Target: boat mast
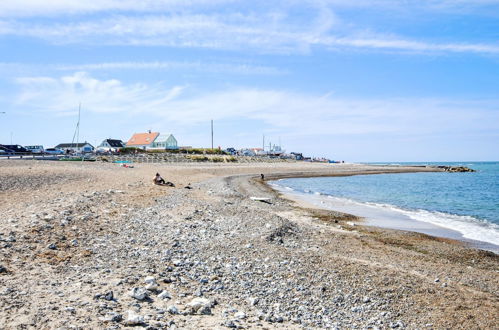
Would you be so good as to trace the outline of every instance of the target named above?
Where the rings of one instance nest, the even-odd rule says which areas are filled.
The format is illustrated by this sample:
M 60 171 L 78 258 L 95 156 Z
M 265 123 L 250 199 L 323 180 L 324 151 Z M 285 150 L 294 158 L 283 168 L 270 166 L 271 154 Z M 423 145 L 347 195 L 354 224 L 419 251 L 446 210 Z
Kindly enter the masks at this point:
M 79 105 L 78 117 L 78 121 L 76 126 L 75 133 L 74 133 L 71 145 L 76 149 L 79 141 L 79 131 L 80 121 L 81 105 L 81 101 Z M 74 144 L 75 140 L 75 136 L 76 138 L 76 145 Z

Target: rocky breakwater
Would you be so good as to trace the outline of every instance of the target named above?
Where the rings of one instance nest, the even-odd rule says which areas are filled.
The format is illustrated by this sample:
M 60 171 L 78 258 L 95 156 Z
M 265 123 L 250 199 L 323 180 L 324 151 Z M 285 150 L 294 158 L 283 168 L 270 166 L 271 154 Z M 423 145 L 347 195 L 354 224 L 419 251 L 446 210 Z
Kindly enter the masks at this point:
M 441 169 L 447 172 L 476 172 L 476 170 L 463 166 L 437 166 L 437 168 Z

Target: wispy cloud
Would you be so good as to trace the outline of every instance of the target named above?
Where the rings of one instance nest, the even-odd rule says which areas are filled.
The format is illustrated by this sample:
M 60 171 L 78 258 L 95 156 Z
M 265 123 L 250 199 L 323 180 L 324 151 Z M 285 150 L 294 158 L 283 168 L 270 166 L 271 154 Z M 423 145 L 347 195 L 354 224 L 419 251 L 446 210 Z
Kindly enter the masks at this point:
M 162 70 L 166 71 L 173 70 L 196 71 L 215 73 L 230 73 L 252 75 L 275 75 L 284 74 L 285 72 L 279 69 L 273 67 L 250 64 L 225 63 L 203 62 L 199 61 L 195 62 L 191 62 L 185 61 L 181 62 L 175 61 L 155 61 L 151 62 L 108 62 L 100 63 L 80 64 L 58 65 L 54 68 L 63 71 L 98 71 L 103 70 L 107 71 L 118 70 Z
M 238 12 L 203 14 L 175 14 L 127 16 L 123 15 L 67 23 L 53 22 L 0 21 L 0 35 L 11 35 L 43 39 L 54 44 L 122 45 L 131 46 L 162 46 L 178 48 L 202 48 L 218 50 L 250 51 L 260 53 L 308 53 L 315 48 L 386 50 L 406 52 L 415 52 L 423 54 L 458 53 L 499 54 L 499 43 L 451 42 L 432 42 L 399 36 L 395 34 L 389 35 L 374 32 L 367 34 L 359 32 L 350 24 L 341 21 L 330 8 L 318 4 L 304 17 L 292 17 L 284 11 L 273 11 L 256 14 L 252 13 L 243 14 Z
M 124 12 L 143 13 L 188 11 L 215 8 L 222 6 L 237 9 L 247 6 L 247 1 L 243 0 L 143 0 L 139 1 L 133 0 L 108 0 L 92 1 L 70 0 L 1 0 L 0 5 L 0 17 L 30 17 L 72 15 L 91 14 L 111 12 Z M 270 2 L 261 0 L 253 0 L 252 4 L 254 8 L 284 6 L 308 6 L 313 5 L 330 6 L 334 8 L 346 7 L 363 8 L 418 8 L 439 10 L 457 8 L 474 8 L 499 4 L 499 0 L 408 0 L 404 1 L 396 0 L 306 0 L 278 0 Z
M 96 115 L 113 113 L 118 115 L 141 116 L 146 115 L 180 127 L 189 127 L 212 119 L 219 120 L 256 120 L 264 123 L 284 136 L 292 132 L 292 136 L 311 136 L 387 134 L 404 136 L 467 131 L 477 132 L 494 129 L 499 121 L 498 100 L 477 101 L 473 100 L 417 99 L 358 100 L 341 98 L 330 95 L 314 95 L 302 93 L 293 93 L 286 91 L 249 88 L 237 88 L 193 94 L 184 86 L 165 87 L 161 85 L 125 84 L 118 80 L 100 80 L 81 72 L 59 78 L 45 77 L 29 77 L 17 79 L 20 91 L 15 100 L 18 106 L 35 111 L 42 111 L 55 116 L 74 113 L 77 102 L 81 101 L 87 111 Z
M 133 0 L 106 0 L 92 1 L 70 0 L 2 0 L 0 3 L 0 17 L 22 17 L 39 16 L 43 15 L 48 16 L 65 15 L 88 14 L 111 11 L 143 12 L 172 11 L 186 9 L 193 7 L 210 7 L 235 2 L 234 0 L 143 0 L 139 1 Z

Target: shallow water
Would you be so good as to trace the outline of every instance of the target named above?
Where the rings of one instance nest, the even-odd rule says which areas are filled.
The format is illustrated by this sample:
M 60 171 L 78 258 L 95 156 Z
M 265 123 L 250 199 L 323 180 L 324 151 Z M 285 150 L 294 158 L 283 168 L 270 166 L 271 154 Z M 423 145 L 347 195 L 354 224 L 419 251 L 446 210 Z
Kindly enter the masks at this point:
M 416 173 L 364 175 L 345 177 L 329 177 L 284 179 L 273 182 L 289 193 L 295 193 L 318 205 L 365 217 L 370 225 L 399 229 L 419 231 L 435 235 L 484 242 L 483 246 L 490 244 L 499 246 L 499 162 L 461 162 L 459 163 L 445 163 L 445 165 L 466 166 L 479 171 L 475 173 Z

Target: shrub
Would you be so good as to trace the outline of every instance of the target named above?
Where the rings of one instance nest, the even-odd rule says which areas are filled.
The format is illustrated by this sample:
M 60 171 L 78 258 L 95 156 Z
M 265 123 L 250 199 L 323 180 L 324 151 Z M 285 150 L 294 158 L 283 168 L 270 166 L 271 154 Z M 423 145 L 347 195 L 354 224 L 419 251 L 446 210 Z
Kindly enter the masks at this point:
M 199 155 L 200 156 L 196 155 L 192 155 L 194 156 L 188 156 L 187 158 L 192 160 L 200 162 L 204 161 L 208 161 L 208 157 Z

